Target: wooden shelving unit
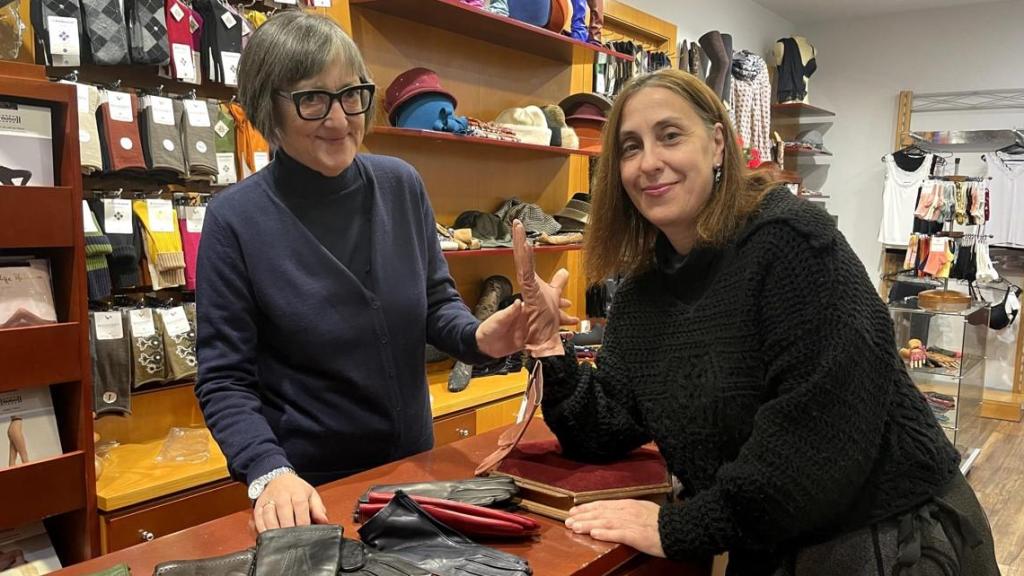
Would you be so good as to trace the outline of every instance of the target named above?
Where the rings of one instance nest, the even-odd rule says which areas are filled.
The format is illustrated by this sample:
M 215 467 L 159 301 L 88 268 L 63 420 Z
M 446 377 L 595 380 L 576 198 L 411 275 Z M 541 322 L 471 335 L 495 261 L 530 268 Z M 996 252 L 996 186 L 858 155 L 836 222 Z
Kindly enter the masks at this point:
M 506 17 L 499 16 L 454 0 L 350 0 L 351 5 L 396 16 L 404 19 L 453 32 L 490 43 L 566 63 L 573 63 L 573 49 L 582 49 L 597 53 L 605 53 L 620 59 L 632 61 L 633 57 L 599 46 L 587 43 Z
M 6 494 L 0 516 L 0 530 L 42 520 L 64 566 L 89 559 L 99 551 L 94 484 L 91 372 L 88 345 L 88 315 L 85 294 L 84 238 L 82 232 L 81 185 L 77 121 L 77 96 L 73 87 L 46 82 L 40 67 L 2 62 L 0 66 L 0 98 L 50 108 L 54 148 L 55 187 L 0 187 L 0 254 L 32 254 L 49 260 L 58 324 L 0 330 L 0 363 L 5 375 L 0 381 L 0 392 L 27 387 L 49 387 L 55 411 L 63 455 L 0 470 L 0 493 Z
M 834 155 L 831 152 L 808 149 L 797 146 L 785 146 L 785 151 L 786 155 L 791 155 L 811 157 L 830 157 Z
M 800 120 L 813 118 L 832 117 L 837 116 L 834 112 L 808 104 L 798 103 L 772 104 L 772 117 L 778 119 L 795 119 Z
M 398 138 L 417 138 L 435 142 L 449 142 L 463 145 L 486 146 L 509 149 L 530 151 L 559 156 L 579 155 L 598 157 L 599 152 L 515 142 L 511 142 L 479 137 L 462 135 L 436 131 L 401 128 L 386 126 L 376 126 L 367 136 L 367 141 L 372 144 L 375 140 L 393 137 Z

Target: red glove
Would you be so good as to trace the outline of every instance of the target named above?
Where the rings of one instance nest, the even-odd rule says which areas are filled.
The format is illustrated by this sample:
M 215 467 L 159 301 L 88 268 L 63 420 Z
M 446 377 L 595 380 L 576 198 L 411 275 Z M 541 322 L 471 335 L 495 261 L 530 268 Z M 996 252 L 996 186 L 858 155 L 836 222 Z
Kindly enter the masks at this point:
M 422 496 L 410 497 L 435 519 L 470 537 L 477 536 L 520 537 L 529 536 L 539 531 L 540 526 L 536 521 L 518 514 L 447 500 Z M 394 494 L 371 492 L 368 496 L 369 503 L 359 503 L 355 520 L 359 522 L 365 522 L 389 503 Z

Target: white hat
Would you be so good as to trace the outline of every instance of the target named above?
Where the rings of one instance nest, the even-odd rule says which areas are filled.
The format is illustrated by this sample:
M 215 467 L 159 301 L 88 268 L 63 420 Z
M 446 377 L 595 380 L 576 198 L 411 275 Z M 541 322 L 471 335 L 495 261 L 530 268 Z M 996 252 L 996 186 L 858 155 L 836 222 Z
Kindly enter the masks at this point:
M 507 109 L 501 112 L 495 120 L 495 123 L 513 130 L 523 143 L 549 146 L 551 141 L 551 131 L 548 127 L 547 121 L 542 110 L 536 106 L 528 106 L 520 108 L 516 107 Z

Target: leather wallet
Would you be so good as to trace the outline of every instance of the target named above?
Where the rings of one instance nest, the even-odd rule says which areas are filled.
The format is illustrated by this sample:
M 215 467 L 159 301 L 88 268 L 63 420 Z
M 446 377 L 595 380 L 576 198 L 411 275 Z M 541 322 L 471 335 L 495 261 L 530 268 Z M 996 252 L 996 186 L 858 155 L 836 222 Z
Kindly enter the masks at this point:
M 154 570 L 153 576 L 249 576 L 251 571 L 255 552 L 252 548 L 221 556 L 194 560 L 172 561 L 162 563 L 157 565 Z
M 306 526 L 267 530 L 258 536 L 253 576 L 277 576 L 293 574 L 307 576 L 335 576 L 341 566 L 342 536 L 342 527 L 335 525 L 312 525 Z
M 540 526 L 536 521 L 518 514 L 443 499 L 420 496 L 409 496 L 426 512 L 435 519 L 470 537 L 527 537 L 539 531 Z M 359 504 L 356 521 L 365 522 L 389 503 L 393 497 L 394 493 L 381 493 L 371 492 L 368 496 L 369 502 Z

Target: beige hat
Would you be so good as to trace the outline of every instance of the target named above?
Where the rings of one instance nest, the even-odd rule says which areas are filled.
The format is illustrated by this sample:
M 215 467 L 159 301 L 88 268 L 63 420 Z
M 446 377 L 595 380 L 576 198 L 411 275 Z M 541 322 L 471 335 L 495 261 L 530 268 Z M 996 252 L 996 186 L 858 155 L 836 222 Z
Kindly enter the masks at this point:
M 552 139 L 551 144 L 571 149 L 579 149 L 579 140 L 575 130 L 566 124 L 566 119 L 563 109 L 556 105 L 547 105 L 541 108 L 544 113 L 549 127 L 552 131 Z M 559 130 L 555 134 L 555 128 Z
M 513 130 L 522 142 L 526 143 L 546 146 L 550 145 L 551 133 L 543 111 L 538 106 L 528 106 L 520 108 L 516 107 L 507 109 L 501 112 L 495 120 L 495 123 Z

